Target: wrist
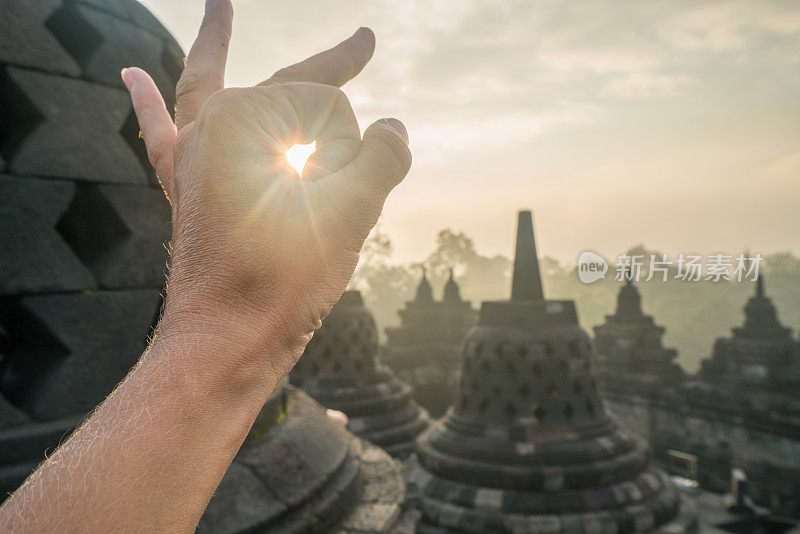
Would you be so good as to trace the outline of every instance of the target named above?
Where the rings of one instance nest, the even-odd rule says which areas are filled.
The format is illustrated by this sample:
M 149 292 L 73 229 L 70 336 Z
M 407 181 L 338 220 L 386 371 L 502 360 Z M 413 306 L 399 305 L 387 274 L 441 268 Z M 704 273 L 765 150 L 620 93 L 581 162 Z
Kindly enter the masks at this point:
M 280 322 L 270 313 L 243 311 L 239 306 L 235 309 L 196 295 L 174 294 L 170 292 L 165 305 L 164 313 L 152 342 L 150 352 L 169 355 L 170 361 L 186 368 L 177 372 L 198 373 L 197 380 L 217 391 L 242 390 L 251 391 L 260 395 L 266 390 L 270 392 L 289 371 L 304 349 L 305 343 L 298 342 L 288 343 L 286 335 L 281 332 Z

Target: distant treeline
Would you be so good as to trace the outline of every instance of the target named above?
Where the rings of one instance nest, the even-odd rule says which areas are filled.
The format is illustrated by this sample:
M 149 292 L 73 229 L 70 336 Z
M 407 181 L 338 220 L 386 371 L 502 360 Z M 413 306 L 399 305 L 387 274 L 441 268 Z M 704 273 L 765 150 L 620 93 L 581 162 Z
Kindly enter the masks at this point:
M 391 262 L 392 244 L 388 236 L 377 228 L 369 237 L 362 252 L 361 260 L 350 287 L 360 289 L 381 330 L 398 323 L 397 311 L 413 298 L 424 266 L 427 270 L 435 297 L 439 299 L 450 268 L 454 268 L 463 297 L 479 307 L 481 301 L 507 298 L 509 293 L 511 264 L 510 258 L 500 255 L 490 257 L 479 254 L 475 249 L 473 240 L 462 232 L 444 229 L 439 232 L 434 249 L 428 257 L 419 263 L 400 265 Z M 721 281 L 717 282 L 705 281 L 692 282 L 675 279 L 676 269 L 672 270 L 666 283 L 659 276 L 646 283 L 647 265 L 638 286 L 642 294 L 644 312 L 654 316 L 657 323 L 666 328 L 665 345 L 678 349 L 680 362 L 688 371 L 695 371 L 701 360 L 709 356 L 715 338 L 728 335 L 731 329 L 743 322 L 743 307 L 755 288 L 752 282 Z M 611 265 L 606 278 L 590 285 L 581 284 L 573 266 L 564 266 L 554 259 L 544 256 L 541 260 L 546 295 L 550 298 L 576 300 L 581 325 L 592 335 L 592 327 L 602 323 L 606 314 L 613 313 L 620 284 L 614 279 L 615 267 Z M 765 256 L 760 266 L 760 274 L 764 275 L 766 291 L 777 307 L 780 321 L 795 331 L 800 327 L 800 257 L 787 252 Z M 659 252 L 638 245 L 628 250 L 625 254 L 662 257 Z

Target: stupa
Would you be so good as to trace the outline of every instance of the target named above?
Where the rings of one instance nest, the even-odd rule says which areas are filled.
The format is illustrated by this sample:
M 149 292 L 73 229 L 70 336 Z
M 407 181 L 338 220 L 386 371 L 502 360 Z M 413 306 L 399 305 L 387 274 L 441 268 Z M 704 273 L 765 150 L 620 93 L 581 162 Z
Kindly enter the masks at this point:
M 406 465 L 406 478 L 422 517 L 419 533 L 471 532 L 541 532 L 564 533 L 605 532 L 696 532 L 696 520 L 692 506 L 683 500 L 666 475 L 651 464 L 648 443 L 622 427 L 606 412 L 594 382 L 590 339 L 579 326 L 573 301 L 544 299 L 530 211 L 522 211 L 519 218 L 511 300 L 483 303 L 478 324 L 465 341 L 463 368 L 459 399 L 447 414 L 417 439 L 416 455 Z
M 733 328 L 733 337 L 716 339 L 711 359 L 702 362 L 701 378 L 710 382 L 736 382 L 782 390 L 797 395 L 797 386 L 800 386 L 800 355 L 790 328 L 785 327 L 779 322 L 774 304 L 770 298 L 765 295 L 765 276 L 761 275 L 756 281 L 755 293 L 749 300 L 744 309 L 745 321 L 742 327 Z
M 391 370 L 378 360 L 379 347 L 376 327 L 372 314 L 365 308 L 359 291 L 346 291 L 307 346 L 302 357 L 290 374 L 290 382 L 308 393 L 324 406 L 344 412 L 349 418 L 348 428 L 354 433 L 382 447 L 394 456 L 404 457 L 412 450 L 415 437 L 429 425 L 429 415 L 411 398 L 411 387 L 397 378 Z
M 288 386 L 275 391 L 260 413 L 244 444 L 223 478 L 200 522 L 197 533 L 292 532 L 317 533 L 337 532 L 341 534 L 413 532 L 416 520 L 415 513 L 402 510 L 405 490 L 399 466 L 386 452 L 353 436 L 343 426 L 326 415 L 325 410 L 304 393 Z
M 0 270 L 0 491 L 7 496 L 31 471 L 93 407 L 105 398 L 141 355 L 159 315 L 170 232 L 170 207 L 149 163 L 128 94 L 120 78 L 121 68 L 136 65 L 149 71 L 172 110 L 184 55 L 174 38 L 142 4 L 133 0 L 11 0 L 0 2 Z
M 382 354 L 384 360 L 401 378 L 412 386 L 415 400 L 423 406 L 434 416 L 442 416 L 449 405 L 455 402 L 460 374 L 462 345 L 465 335 L 475 323 L 476 314 L 469 301 L 463 301 L 452 268 L 444 289 L 443 299 L 439 302 L 434 300 L 431 286 L 424 271 L 414 300 L 406 303 L 405 308 L 399 311 L 401 325 L 386 329 L 387 341 Z
M 616 312 L 611 315 L 607 315 L 605 323 L 594 328 L 598 370 L 598 378 L 603 389 L 633 390 L 638 392 L 645 388 L 651 389 L 663 387 L 681 380 L 684 373 L 676 362 L 677 350 L 663 347 L 662 340 L 665 329 L 655 324 L 653 317 L 643 313 L 641 305 L 641 297 L 630 277 L 626 275 L 626 280 L 618 295 Z

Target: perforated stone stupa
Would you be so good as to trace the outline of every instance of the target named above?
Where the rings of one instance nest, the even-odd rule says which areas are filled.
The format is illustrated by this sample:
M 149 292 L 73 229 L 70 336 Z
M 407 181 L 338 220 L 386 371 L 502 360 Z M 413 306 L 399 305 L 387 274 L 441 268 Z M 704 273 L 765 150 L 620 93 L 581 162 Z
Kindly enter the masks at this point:
M 400 326 L 386 328 L 387 342 L 382 353 L 383 359 L 401 378 L 412 386 L 414 398 L 434 416 L 440 416 L 455 401 L 461 365 L 461 352 L 464 338 L 469 329 L 475 324 L 476 314 L 468 301 L 463 300 L 451 268 L 441 301 L 434 301 L 432 288 L 424 271 L 416 293 L 416 297 L 398 312 L 401 320 Z
M 128 94 L 120 78 L 121 68 L 136 65 L 149 71 L 166 100 L 168 109 L 173 109 L 176 83 L 182 70 L 184 54 L 172 36 L 141 3 L 131 0 L 5 0 L 0 3 L 0 492 L 4 495 L 13 490 L 80 419 L 106 397 L 141 355 L 159 313 L 170 232 L 170 208 L 149 163 Z
M 677 350 L 663 347 L 662 340 L 665 329 L 655 324 L 653 317 L 643 313 L 641 303 L 641 295 L 628 276 L 620 291 L 617 300 L 617 308 L 614 314 L 606 316 L 605 323 L 594 328 L 599 378 L 603 387 L 632 388 L 639 391 L 642 387 L 660 388 L 680 380 L 684 373 L 675 360 L 677 356 Z
M 405 489 L 398 465 L 386 452 L 355 437 L 325 414 L 325 410 L 305 394 L 289 386 L 276 391 L 265 405 L 244 444 L 226 473 L 199 524 L 198 533 L 245 533 L 264 532 L 287 533 L 366 533 L 413 532 L 415 518 L 413 513 L 404 513 L 401 507 L 405 498 Z
M 564 533 L 607 532 L 695 532 L 695 516 L 663 472 L 651 465 L 648 444 L 619 425 L 605 410 L 593 378 L 591 346 L 587 334 L 579 327 L 574 302 L 544 299 L 530 211 L 520 212 L 511 300 L 482 304 L 479 323 L 466 340 L 459 400 L 446 415 L 417 439 L 416 456 L 408 460 L 406 476 L 416 504 L 423 514 L 420 532 L 541 532 Z
M 354 433 L 382 447 L 395 456 L 403 457 L 411 451 L 415 437 L 430 424 L 427 412 L 412 400 L 410 386 L 397 378 L 390 369 L 378 360 L 378 338 L 374 318 L 365 307 L 358 291 L 346 291 L 308 344 L 301 359 L 290 374 L 291 383 L 303 389 L 324 406 L 344 412 L 350 419 L 348 427 Z

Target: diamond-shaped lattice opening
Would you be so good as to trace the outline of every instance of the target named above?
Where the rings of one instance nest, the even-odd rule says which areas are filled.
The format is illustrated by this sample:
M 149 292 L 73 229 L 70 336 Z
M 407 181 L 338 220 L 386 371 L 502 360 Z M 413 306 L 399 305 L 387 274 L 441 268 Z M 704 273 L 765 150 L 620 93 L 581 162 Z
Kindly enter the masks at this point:
M 0 156 L 7 162 L 12 160 L 18 148 L 29 135 L 38 128 L 45 118 L 17 85 L 13 81 L 7 71 L 3 69 L 0 73 L 0 116 Z
M 522 397 L 527 397 L 530 393 L 531 392 L 530 387 L 527 383 L 524 383 L 520 385 L 519 390 L 518 389 L 519 393 Z
M 35 393 L 37 379 L 47 375 L 50 369 L 54 368 L 65 358 L 69 356 L 69 350 L 50 329 L 47 325 L 27 310 L 16 298 L 0 299 L 0 352 L 4 356 L 0 361 L 0 392 L 12 403 L 23 408 Z
M 554 383 L 550 383 L 547 388 L 547 392 L 549 396 L 554 398 L 558 396 L 558 389 Z
M 97 50 L 103 45 L 103 36 L 81 14 L 77 5 L 70 3 L 64 3 L 62 7 L 54 12 L 44 24 L 50 32 L 82 69 L 86 68 L 91 61 Z M 125 66 L 121 64 L 120 69 Z
M 564 408 L 564 415 L 566 419 L 570 421 L 573 419 L 574 411 L 573 406 L 569 403 L 567 403 Z
M 517 413 L 517 408 L 512 404 L 514 403 L 508 402 L 504 408 L 505 415 L 506 414 L 509 418 L 513 418 L 515 417 Z
M 583 389 L 581 384 L 577 381 L 575 381 L 573 385 L 573 390 L 576 395 L 580 395 L 581 394 Z
M 569 366 L 566 360 L 562 359 L 559 362 L 559 368 L 560 370 L 565 372 L 568 371 L 569 367 Z
M 533 374 L 537 377 L 541 377 L 542 371 L 541 366 L 539 362 L 535 362 L 532 366 L 532 370 Z
M 80 183 L 77 187 L 71 203 L 56 225 L 56 229 L 66 243 L 81 261 L 85 265 L 100 279 L 106 261 L 113 256 L 114 249 L 123 243 L 131 233 L 113 206 L 104 196 L 97 185 Z
M 537 406 L 533 412 L 534 416 L 536 417 L 538 421 L 542 421 L 546 416 L 546 412 L 542 406 L 538 405 Z
M 507 361 L 505 365 L 506 365 L 506 369 L 509 374 L 513 376 L 517 375 L 517 368 L 515 364 L 511 361 Z
M 488 399 L 482 399 L 478 405 L 477 407 L 478 411 L 482 414 L 486 412 L 488 408 L 489 403 Z
M 580 350 L 578 342 L 575 340 L 573 340 L 568 343 L 568 348 L 569 352 L 572 357 L 576 357 L 580 356 Z
M 333 363 L 332 369 L 335 373 L 339 373 L 342 371 L 342 367 L 340 362 L 338 361 L 337 361 Z
M 554 354 L 554 350 L 552 346 L 549 342 L 545 342 L 544 345 L 544 351 L 547 356 L 551 356 Z
M 487 373 L 491 372 L 491 368 L 490 364 L 488 360 L 484 360 L 481 364 L 481 368 L 482 372 Z
M 528 350 L 526 346 L 525 345 L 521 345 L 518 349 L 518 357 L 521 358 L 526 358 L 528 354 Z
M 323 358 L 328 359 L 331 357 L 332 352 L 330 346 L 327 346 L 323 349 L 322 354 Z

